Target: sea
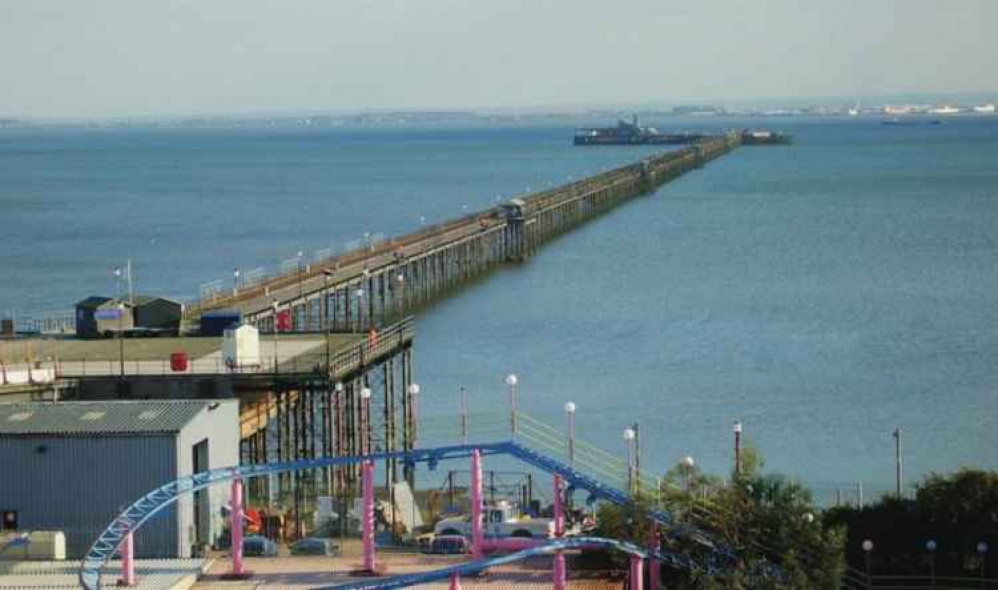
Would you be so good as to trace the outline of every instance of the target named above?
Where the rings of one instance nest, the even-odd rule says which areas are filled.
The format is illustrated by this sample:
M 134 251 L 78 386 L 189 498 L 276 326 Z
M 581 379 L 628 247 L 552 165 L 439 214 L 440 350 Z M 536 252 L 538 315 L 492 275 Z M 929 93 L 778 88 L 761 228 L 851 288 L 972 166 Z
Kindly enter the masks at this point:
M 642 468 L 661 474 L 689 455 L 707 472 L 726 475 L 733 465 L 733 422 L 743 423 L 745 441 L 764 458 L 765 468 L 808 484 L 822 501 L 854 499 L 860 483 L 868 497 L 894 489 L 896 429 L 901 429 L 904 482 L 909 492 L 927 473 L 998 467 L 998 117 L 952 117 L 939 124 L 885 125 L 875 117 L 848 118 L 688 119 L 646 121 L 663 129 L 714 129 L 761 125 L 794 135 L 790 146 L 743 147 L 542 246 L 528 262 L 501 267 L 418 314 L 414 357 L 423 440 L 432 440 L 434 424 L 456 425 L 459 390 L 465 388 L 475 415 L 505 416 L 509 406 L 505 375 L 517 374 L 520 409 L 560 428 L 565 422 L 564 404 L 574 401 L 577 436 L 625 457 L 624 428 L 639 423 Z M 253 276 L 421 227 L 636 160 L 662 148 L 640 146 L 573 147 L 573 123 L 544 121 L 432 126 L 250 128 L 0 129 L 0 315 L 68 314 L 76 300 L 122 289 L 112 270 L 131 261 L 136 291 L 190 300 L 205 290 L 231 285 L 235 270 Z

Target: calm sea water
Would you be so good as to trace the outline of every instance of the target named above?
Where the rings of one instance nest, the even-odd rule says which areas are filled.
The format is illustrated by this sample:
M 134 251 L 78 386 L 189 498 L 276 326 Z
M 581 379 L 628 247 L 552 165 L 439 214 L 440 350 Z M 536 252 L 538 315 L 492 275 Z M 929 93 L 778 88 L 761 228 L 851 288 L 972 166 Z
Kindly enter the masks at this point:
M 998 119 L 951 119 L 941 126 L 888 127 L 871 120 L 773 120 L 765 123 L 796 134 L 791 148 L 743 148 L 554 241 L 525 264 L 504 268 L 419 316 L 415 371 L 423 389 L 421 412 L 430 422 L 450 413 L 463 384 L 477 407 L 501 411 L 507 400 L 502 380 L 509 371 L 519 374 L 521 402 L 526 410 L 560 425 L 566 400 L 576 402 L 579 435 L 624 454 L 621 432 L 631 421 L 641 422 L 644 465 L 663 471 L 688 454 L 711 472 L 731 468 L 731 422 L 742 419 L 748 440 L 764 454 L 768 467 L 804 479 L 823 494 L 860 480 L 871 491 L 893 486 L 893 428 L 903 427 L 906 480 L 968 464 L 996 469 L 998 362 Z M 132 257 L 138 290 L 188 298 L 211 280 L 231 281 L 232 270 L 268 266 L 325 248 L 341 249 L 367 232 L 391 235 L 490 205 L 498 199 L 634 160 L 652 151 L 646 148 L 572 148 L 569 128 L 526 127 L 410 130 L 172 130 L 0 132 L 0 308 L 28 312 L 60 310 L 88 294 L 114 292 L 113 267 Z

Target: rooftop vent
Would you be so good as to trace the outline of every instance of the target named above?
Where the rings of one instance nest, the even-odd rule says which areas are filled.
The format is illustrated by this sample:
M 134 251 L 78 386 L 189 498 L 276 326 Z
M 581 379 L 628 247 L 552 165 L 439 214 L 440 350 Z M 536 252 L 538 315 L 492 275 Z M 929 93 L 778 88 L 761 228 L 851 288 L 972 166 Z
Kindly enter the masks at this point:
M 22 422 L 26 420 L 32 416 L 34 412 L 21 412 L 19 413 L 15 413 L 10 415 L 7 420 L 10 422 Z
M 157 417 L 161 414 L 161 410 L 147 410 L 139 413 L 138 419 L 146 421 L 155 419 Z
M 94 421 L 102 419 L 106 415 L 106 411 L 92 411 L 84 414 L 81 418 L 81 420 L 86 421 Z

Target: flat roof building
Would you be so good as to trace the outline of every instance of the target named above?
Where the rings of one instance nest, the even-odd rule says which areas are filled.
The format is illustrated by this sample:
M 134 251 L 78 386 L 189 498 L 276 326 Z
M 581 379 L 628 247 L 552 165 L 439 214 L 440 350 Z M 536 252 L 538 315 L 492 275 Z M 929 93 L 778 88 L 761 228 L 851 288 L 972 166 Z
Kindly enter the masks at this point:
M 68 558 L 79 558 L 122 508 L 169 481 L 206 470 L 239 464 L 239 400 L 160 400 L 0 404 L 0 514 L 6 515 L 1 527 L 23 531 L 64 531 Z M 149 522 L 134 536 L 137 557 L 190 557 L 194 546 L 213 543 L 222 532 L 221 506 L 230 499 L 228 486 L 218 486 L 180 499 Z

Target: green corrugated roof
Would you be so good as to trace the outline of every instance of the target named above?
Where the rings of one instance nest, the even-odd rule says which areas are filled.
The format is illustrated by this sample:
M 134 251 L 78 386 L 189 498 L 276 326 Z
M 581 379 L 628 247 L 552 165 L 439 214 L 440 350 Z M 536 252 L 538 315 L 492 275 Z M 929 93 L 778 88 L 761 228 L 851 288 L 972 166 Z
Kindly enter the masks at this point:
M 0 435 L 55 434 L 132 434 L 136 435 L 174 433 L 178 432 L 200 412 L 210 405 L 219 402 L 196 400 L 159 401 L 104 401 L 41 403 L 22 403 L 0 404 Z

